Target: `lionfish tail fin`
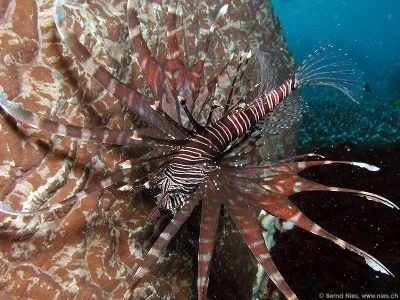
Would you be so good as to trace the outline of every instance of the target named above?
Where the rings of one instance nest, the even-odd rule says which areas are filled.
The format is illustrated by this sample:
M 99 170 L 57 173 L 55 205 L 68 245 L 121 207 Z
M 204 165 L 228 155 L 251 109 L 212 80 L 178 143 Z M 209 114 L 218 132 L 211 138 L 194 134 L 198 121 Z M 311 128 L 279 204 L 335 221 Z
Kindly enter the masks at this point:
M 350 59 L 340 48 L 335 48 L 331 45 L 327 45 L 326 47 L 322 47 L 306 57 L 298 68 L 295 74 L 295 87 L 308 86 L 314 86 L 319 85 L 332 87 L 337 89 L 342 92 L 354 102 L 358 103 L 357 98 L 361 98 L 358 94 L 363 88 L 363 83 L 361 79 L 362 72 L 356 69 L 357 64 Z

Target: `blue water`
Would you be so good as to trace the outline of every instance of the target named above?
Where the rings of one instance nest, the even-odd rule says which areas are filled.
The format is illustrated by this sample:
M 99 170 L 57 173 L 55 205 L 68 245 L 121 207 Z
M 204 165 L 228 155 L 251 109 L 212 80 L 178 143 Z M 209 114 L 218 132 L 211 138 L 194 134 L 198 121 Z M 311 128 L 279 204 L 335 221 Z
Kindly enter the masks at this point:
M 358 69 L 364 72 L 363 80 L 369 85 L 372 93 L 365 93 L 360 105 L 340 101 L 340 107 L 334 103 L 327 103 L 327 111 L 324 115 L 321 111 L 321 105 L 313 105 L 314 97 L 305 97 L 308 104 L 308 115 L 302 132 L 301 143 L 307 143 L 314 139 L 317 133 L 326 134 L 319 138 L 325 140 L 317 145 L 326 147 L 331 139 L 335 145 L 345 141 L 357 139 L 361 147 L 390 146 L 400 142 L 400 0 L 356 0 L 352 1 L 334 0 L 272 0 L 275 11 L 282 25 L 287 43 L 297 63 L 301 62 L 306 55 L 322 46 L 330 44 L 343 49 L 358 63 Z M 342 111 L 345 105 L 347 115 L 351 110 L 359 117 L 343 123 L 342 128 L 332 128 L 332 124 L 326 123 L 327 118 L 317 119 L 321 115 L 333 117 Z M 357 121 L 362 118 L 362 125 Z
M 357 0 L 353 1 L 333 0 L 293 0 L 286 2 L 279 0 L 272 0 L 273 5 L 283 27 L 287 42 L 293 53 L 296 61 L 300 61 L 310 52 L 311 48 L 317 48 L 330 43 L 347 49 L 349 53 L 368 63 L 377 64 L 400 64 L 400 0 Z

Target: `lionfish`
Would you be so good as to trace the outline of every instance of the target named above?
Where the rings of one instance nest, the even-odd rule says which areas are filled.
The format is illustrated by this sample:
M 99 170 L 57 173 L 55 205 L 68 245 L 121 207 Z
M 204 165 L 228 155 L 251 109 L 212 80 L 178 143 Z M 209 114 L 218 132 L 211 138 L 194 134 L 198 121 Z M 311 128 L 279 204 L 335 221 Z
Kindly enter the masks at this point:
M 150 126 L 149 127 L 118 130 L 95 127 L 80 127 L 56 122 L 36 115 L 19 104 L 7 100 L 5 93 L 0 93 L 0 105 L 11 116 L 22 123 L 60 136 L 130 147 L 142 147 L 147 150 L 142 156 L 124 161 L 119 171 L 57 204 L 34 211 L 12 211 L 3 206 L 1 212 L 9 215 L 22 216 L 41 216 L 45 219 L 63 218 L 75 204 L 89 195 L 115 185 L 123 189 L 145 188 L 152 191 L 156 199 L 156 204 L 149 216 L 150 221 L 158 218 L 163 211 L 170 211 L 174 217 L 161 233 L 136 271 L 124 297 L 130 298 L 135 287 L 144 276 L 152 271 L 162 253 L 197 205 L 201 202 L 201 217 L 198 253 L 197 298 L 206 300 L 212 254 L 215 244 L 221 207 L 225 208 L 255 258 L 282 293 L 289 299 L 298 299 L 276 267 L 267 248 L 258 219 L 258 213 L 262 210 L 324 238 L 363 257 L 368 265 L 378 272 L 393 275 L 386 267 L 371 255 L 326 231 L 305 216 L 288 197 L 293 194 L 306 191 L 326 191 L 350 193 L 398 209 L 394 203 L 378 195 L 364 191 L 323 185 L 300 177 L 297 173 L 310 167 L 337 164 L 346 164 L 378 172 L 378 167 L 360 162 L 320 160 L 321 156 L 314 154 L 301 155 L 266 164 L 256 164 L 239 159 L 247 154 L 246 141 L 254 137 L 256 131 L 262 133 L 279 124 L 271 115 L 272 111 L 290 109 L 299 105 L 299 96 L 292 92 L 304 86 L 323 85 L 338 89 L 355 102 L 355 94 L 351 91 L 359 83 L 351 76 L 357 73 L 340 50 L 328 46 L 316 51 L 305 59 L 291 78 L 276 86 L 267 64 L 260 63 L 264 76 L 240 98 L 235 93 L 235 80 L 242 75 L 252 56 L 252 51 L 244 52 L 238 64 L 238 74 L 234 78 L 228 103 L 222 107 L 212 101 L 214 92 L 219 80 L 226 70 L 226 65 L 210 83 L 202 85 L 201 77 L 211 36 L 219 20 L 227 13 L 228 5 L 222 6 L 212 24 L 200 59 L 189 68 L 185 67 L 180 55 L 176 35 L 176 8 L 172 0 L 168 9 L 167 35 L 168 55 L 163 65 L 153 57 L 142 35 L 140 22 L 132 0 L 128 0 L 127 17 L 131 42 L 145 80 L 153 96 L 149 97 L 129 88 L 101 66 L 66 25 L 62 0 L 56 0 L 54 11 L 55 22 L 62 40 L 83 68 L 111 94 Z M 223 113 L 220 117 L 216 112 L 222 109 Z M 231 165 L 237 159 L 241 164 Z

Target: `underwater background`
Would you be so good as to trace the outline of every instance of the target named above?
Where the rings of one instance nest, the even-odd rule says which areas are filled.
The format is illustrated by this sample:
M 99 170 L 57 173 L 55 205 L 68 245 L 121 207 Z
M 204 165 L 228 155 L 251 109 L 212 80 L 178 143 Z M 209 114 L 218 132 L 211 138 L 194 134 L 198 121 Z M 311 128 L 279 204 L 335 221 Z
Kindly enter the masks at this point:
M 351 142 L 359 148 L 392 147 L 400 145 L 400 9 L 400 0 L 386 0 L 382 1 L 368 0 L 345 1 L 341 0 L 272 0 L 275 11 L 282 25 L 288 46 L 292 53 L 297 65 L 312 51 L 328 44 L 341 48 L 358 64 L 358 69 L 364 73 L 363 78 L 365 91 L 361 91 L 359 104 L 354 103 L 337 91 L 328 88 L 324 89 L 320 87 L 304 89 L 302 93 L 305 104 L 305 111 L 303 124 L 300 130 L 299 151 L 304 152 L 314 151 L 322 147 L 334 147 L 345 142 Z
M 286 41 L 298 66 L 310 52 L 330 44 L 343 49 L 357 64 L 357 68 L 363 72 L 364 90 L 360 91 L 359 104 L 353 102 L 341 93 L 332 89 L 320 87 L 304 88 L 301 92 L 305 105 L 305 111 L 299 137 L 299 153 L 317 152 L 328 159 L 335 159 L 366 162 L 379 166 L 381 171 L 367 174 L 362 170 L 337 167 L 305 171 L 302 176 L 330 186 L 343 186 L 372 191 L 398 203 L 400 196 L 398 184 L 400 176 L 400 0 L 357 0 L 353 1 L 333 0 L 271 0 L 282 27 Z M 281 273 L 300 299 L 320 299 L 337 294 L 333 299 L 348 299 L 352 297 L 391 297 L 396 300 L 400 294 L 400 258 L 398 250 L 400 246 L 400 222 L 399 211 L 386 209 L 340 193 L 333 197 L 325 193 L 314 192 L 294 194 L 290 199 L 306 213 L 311 219 L 345 240 L 351 240 L 358 246 L 379 256 L 393 273 L 394 277 L 373 272 L 360 263 L 354 264 L 354 256 L 297 228 L 293 229 L 289 234 L 278 234 L 276 244 L 271 253 Z

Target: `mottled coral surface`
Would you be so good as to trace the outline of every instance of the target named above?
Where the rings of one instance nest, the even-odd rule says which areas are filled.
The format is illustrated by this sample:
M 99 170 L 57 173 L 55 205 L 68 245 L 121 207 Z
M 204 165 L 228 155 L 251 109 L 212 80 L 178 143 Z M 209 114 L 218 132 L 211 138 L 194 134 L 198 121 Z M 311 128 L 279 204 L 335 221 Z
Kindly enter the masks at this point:
M 75 205 L 66 216 L 55 220 L 42 220 L 39 215 L 33 218 L 9 216 L 3 213 L 0 217 L 0 298 L 61 299 L 92 299 L 121 298 L 135 269 L 169 218 L 167 215 L 157 222 L 147 223 L 146 218 L 154 203 L 150 195 L 140 192 L 118 191 L 111 188 L 99 193 L 93 194 Z M 61 122 L 82 126 L 105 126 L 109 128 L 131 128 L 133 124 L 141 124 L 139 119 L 105 91 L 78 66 L 61 41 L 55 28 L 52 11 L 52 1 L 6 0 L 0 2 L 0 85 L 11 100 L 40 115 Z M 18 123 L 0 110 L 0 198 L 2 207 L 11 210 L 33 210 L 49 206 L 62 200 L 100 179 L 107 177 L 119 168 L 118 164 L 131 155 L 139 155 L 138 150 L 73 140 L 38 131 Z M 147 93 L 129 43 L 125 19 L 126 1 L 82 1 L 67 2 L 67 23 L 98 61 L 129 86 Z M 228 14 L 220 24 L 212 41 L 206 65 L 206 78 L 212 78 L 228 60 L 230 54 L 256 47 L 265 52 L 275 67 L 283 74 L 288 74 L 293 67 L 293 62 L 286 48 L 279 23 L 274 15 L 269 1 L 235 1 L 230 4 Z M 192 295 L 196 274 L 195 268 L 198 218 L 194 217 L 171 243 L 156 272 L 145 277 L 136 290 L 136 297 L 187 299 Z M 217 249 L 219 261 L 214 262 L 210 286 L 211 297 L 222 299 L 220 295 L 235 295 L 243 299 L 249 298 L 255 269 L 254 262 L 232 226 L 226 225 L 221 230 L 228 240 L 221 239 Z M 222 3 L 215 1 L 182 1 L 178 4 L 179 20 L 184 26 L 184 34 L 178 33 L 187 66 L 195 61 L 203 47 L 206 32 Z M 162 61 L 165 56 L 165 23 L 168 0 L 161 3 L 140 1 L 139 15 L 144 24 L 143 32 L 154 55 Z M 271 150 L 283 148 L 279 137 L 270 143 Z M 226 82 L 221 82 L 220 95 L 226 94 Z M 221 276 L 228 276 L 230 284 L 220 280 Z

